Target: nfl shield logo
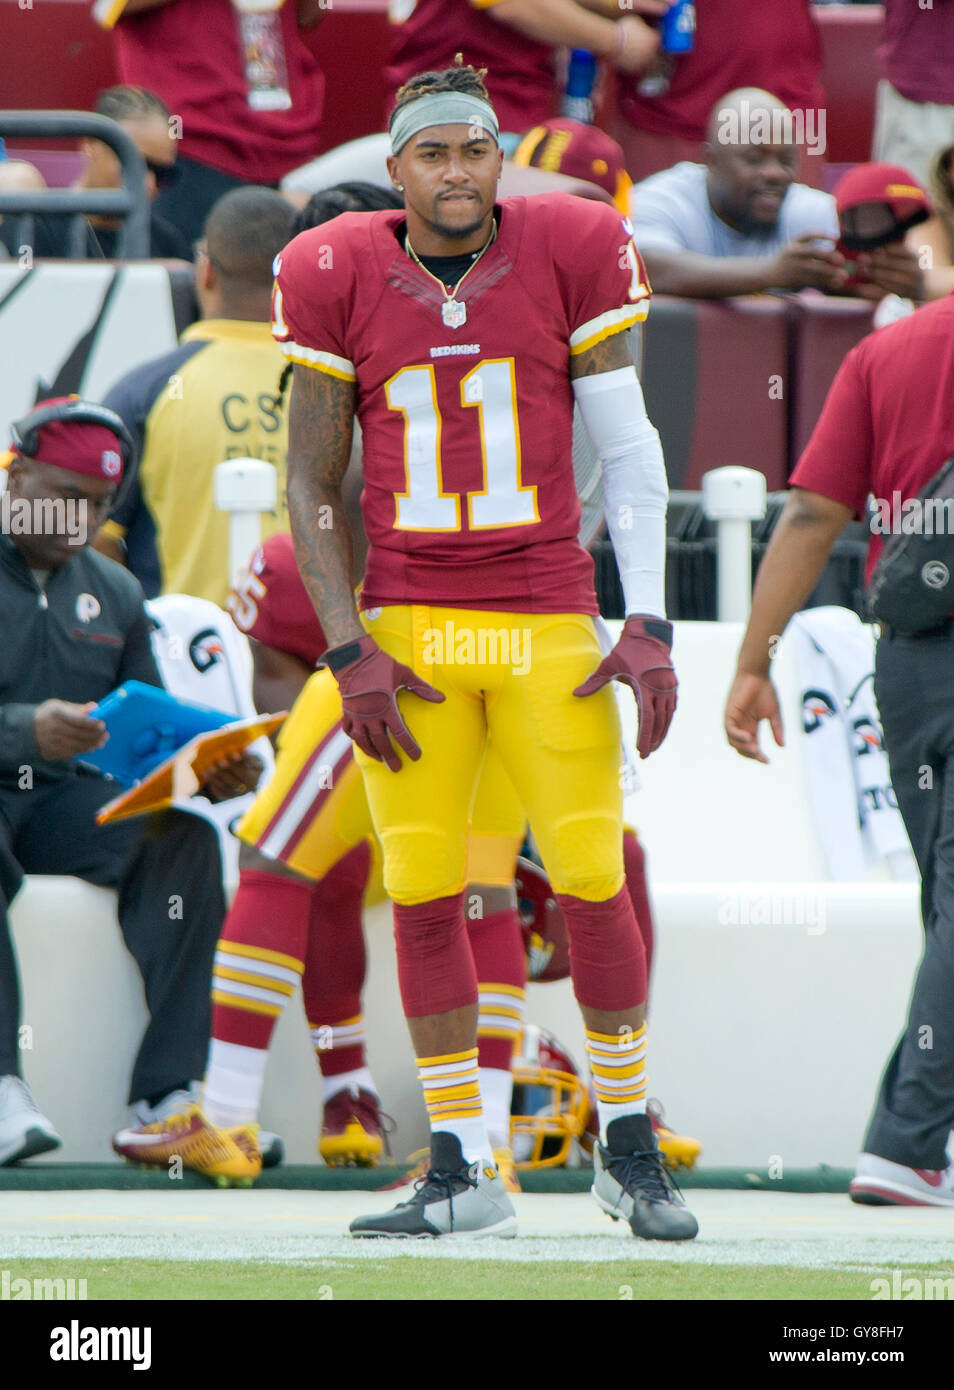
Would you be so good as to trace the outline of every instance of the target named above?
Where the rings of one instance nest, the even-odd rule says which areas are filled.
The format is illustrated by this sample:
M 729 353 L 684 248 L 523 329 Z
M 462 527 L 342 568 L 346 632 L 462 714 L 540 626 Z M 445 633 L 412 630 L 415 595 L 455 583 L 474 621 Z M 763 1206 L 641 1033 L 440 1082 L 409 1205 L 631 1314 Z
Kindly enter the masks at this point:
M 445 301 L 442 307 L 442 320 L 447 327 L 454 329 L 461 327 L 466 321 L 466 304 L 452 299 Z

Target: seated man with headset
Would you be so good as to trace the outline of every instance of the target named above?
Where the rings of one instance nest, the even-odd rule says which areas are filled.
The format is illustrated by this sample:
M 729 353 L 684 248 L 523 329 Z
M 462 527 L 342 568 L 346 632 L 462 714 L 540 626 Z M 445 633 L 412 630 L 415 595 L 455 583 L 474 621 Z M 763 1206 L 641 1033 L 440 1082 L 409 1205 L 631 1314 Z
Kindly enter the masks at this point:
M 27 873 L 70 874 L 119 891 L 119 919 L 125 941 L 142 974 L 150 1019 L 133 1071 L 130 1100 L 155 1111 L 203 1071 L 208 1038 L 211 963 L 225 908 L 220 875 L 208 873 L 209 853 L 217 853 L 214 830 L 196 818 L 174 810 L 97 827 L 95 813 L 118 793 L 117 783 L 75 760 L 106 743 L 106 726 L 88 713 L 104 696 L 128 679 L 160 686 L 140 584 L 126 569 L 96 552 L 88 545 L 112 506 L 123 475 L 133 462 L 134 443 L 117 414 L 73 396 L 44 402 L 11 427 L 12 451 L 6 457 L 6 489 L 0 497 L 0 610 L 3 620 L 0 672 L 0 1167 L 58 1147 L 62 1141 L 20 1077 L 20 989 L 6 911 Z M 248 791 L 257 781 L 258 760 L 243 754 L 208 778 L 205 789 L 219 799 Z M 172 914 L 171 896 L 182 906 Z

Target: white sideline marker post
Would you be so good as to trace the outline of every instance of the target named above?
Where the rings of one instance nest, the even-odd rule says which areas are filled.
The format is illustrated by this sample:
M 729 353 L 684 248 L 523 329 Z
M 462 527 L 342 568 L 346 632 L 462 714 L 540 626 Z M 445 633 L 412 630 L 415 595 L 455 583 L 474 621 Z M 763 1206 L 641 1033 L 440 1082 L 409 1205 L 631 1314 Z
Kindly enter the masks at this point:
M 751 606 L 751 522 L 763 519 L 766 511 L 766 479 L 760 471 L 739 466 L 725 466 L 705 473 L 702 478 L 703 509 L 707 518 L 717 523 L 717 617 L 719 621 L 747 622 Z
M 233 583 L 239 571 L 247 565 L 249 558 L 261 540 L 261 513 L 275 513 L 277 501 L 277 473 L 273 464 L 249 456 L 220 462 L 214 469 L 214 496 L 216 509 L 230 513 L 229 558 L 229 578 Z

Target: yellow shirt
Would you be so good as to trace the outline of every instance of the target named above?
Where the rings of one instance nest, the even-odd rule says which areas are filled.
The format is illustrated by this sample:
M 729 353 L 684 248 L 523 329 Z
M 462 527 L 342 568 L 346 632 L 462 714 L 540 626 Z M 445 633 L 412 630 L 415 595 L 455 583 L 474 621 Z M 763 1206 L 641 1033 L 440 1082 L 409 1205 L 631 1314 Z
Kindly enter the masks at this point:
M 283 360 L 266 322 L 206 319 L 187 328 L 174 352 L 136 369 L 114 387 L 105 401 L 121 415 L 140 443 L 139 462 L 132 484 L 103 530 L 126 540 L 129 565 L 150 597 L 159 592 L 193 594 L 224 606 L 230 587 L 228 514 L 215 510 L 213 469 L 227 458 L 252 457 L 272 463 L 277 469 L 278 504 L 276 512 L 263 517 L 262 539 L 288 527 L 285 499 L 286 417 L 277 397 Z

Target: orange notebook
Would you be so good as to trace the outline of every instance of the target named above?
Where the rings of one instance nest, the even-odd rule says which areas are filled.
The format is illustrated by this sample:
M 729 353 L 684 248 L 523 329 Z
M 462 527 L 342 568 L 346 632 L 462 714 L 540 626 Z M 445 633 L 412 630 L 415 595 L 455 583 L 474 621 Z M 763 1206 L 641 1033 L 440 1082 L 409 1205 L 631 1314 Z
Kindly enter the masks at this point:
M 238 720 L 208 733 L 197 736 L 152 770 L 150 774 L 135 786 L 126 790 L 101 808 L 96 816 L 97 824 L 103 824 L 165 808 L 181 798 L 191 796 L 200 789 L 205 776 L 217 762 L 231 754 L 240 752 L 260 737 L 269 735 L 281 726 L 289 711 Z

